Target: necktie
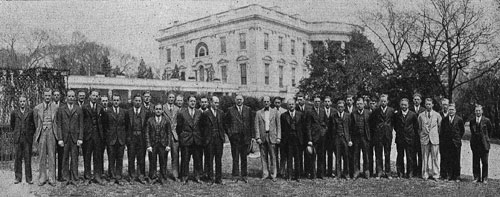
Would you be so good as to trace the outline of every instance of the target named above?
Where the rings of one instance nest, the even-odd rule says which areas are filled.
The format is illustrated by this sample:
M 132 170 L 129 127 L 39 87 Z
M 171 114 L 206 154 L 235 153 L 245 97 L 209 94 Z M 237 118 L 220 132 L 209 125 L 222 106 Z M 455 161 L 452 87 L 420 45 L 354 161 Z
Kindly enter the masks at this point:
M 430 120 L 431 117 L 430 112 L 428 112 L 428 117 Z
M 69 105 L 69 109 L 72 110 L 73 109 L 73 105 Z
M 194 115 L 193 110 L 191 108 L 190 110 L 190 115 L 193 119 Z

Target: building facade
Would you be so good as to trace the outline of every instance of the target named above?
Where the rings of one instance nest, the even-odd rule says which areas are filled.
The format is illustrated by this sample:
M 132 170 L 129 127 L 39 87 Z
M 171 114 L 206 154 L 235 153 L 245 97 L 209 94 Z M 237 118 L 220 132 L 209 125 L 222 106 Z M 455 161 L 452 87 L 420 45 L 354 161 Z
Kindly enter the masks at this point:
M 328 21 L 314 22 L 309 22 L 292 15 L 285 14 L 275 9 L 253 4 L 212 15 L 183 23 L 177 23 L 160 31 L 160 36 L 155 40 L 159 42 L 159 52 L 160 64 L 164 70 L 167 80 L 198 82 L 195 84 L 206 84 L 210 86 L 219 84 L 249 96 L 261 96 L 265 95 L 287 97 L 291 97 L 297 93 L 299 81 L 303 78 L 308 76 L 308 70 L 305 63 L 308 55 L 312 52 L 311 43 L 315 41 L 333 40 L 338 41 L 341 45 L 349 40 L 349 33 L 355 29 L 360 29 L 355 25 Z

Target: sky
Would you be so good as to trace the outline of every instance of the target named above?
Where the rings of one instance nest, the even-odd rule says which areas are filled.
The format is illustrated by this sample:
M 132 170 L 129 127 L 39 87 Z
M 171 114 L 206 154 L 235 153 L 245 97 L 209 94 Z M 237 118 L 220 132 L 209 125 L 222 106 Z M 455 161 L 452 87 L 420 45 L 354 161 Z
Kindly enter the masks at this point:
M 300 18 L 309 21 L 335 21 L 359 24 L 358 14 L 373 10 L 378 0 L 305 0 L 301 1 L 293 0 L 223 0 L 201 1 L 86 1 L 18 1 L 12 2 L 0 1 L 0 29 L 7 22 L 15 21 L 27 27 L 34 28 L 48 29 L 69 37 L 73 31 L 81 31 L 89 40 L 98 42 L 114 48 L 125 53 L 129 53 L 139 58 L 143 58 L 148 65 L 157 66 L 159 59 L 158 44 L 155 40 L 158 35 L 158 30 L 167 27 L 174 21 L 184 22 L 231 9 L 241 7 L 250 4 L 260 4 L 267 7 L 278 6 L 280 11 L 290 14 L 298 14 Z M 399 5 L 409 9 L 414 6 L 410 2 Z

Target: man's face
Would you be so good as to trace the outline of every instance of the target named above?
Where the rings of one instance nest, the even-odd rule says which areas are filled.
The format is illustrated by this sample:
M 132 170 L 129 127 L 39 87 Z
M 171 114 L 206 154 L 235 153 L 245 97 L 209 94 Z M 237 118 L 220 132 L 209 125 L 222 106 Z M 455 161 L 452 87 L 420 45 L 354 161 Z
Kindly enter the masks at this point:
M 138 96 L 137 95 L 134 99 L 134 107 L 139 108 L 141 106 L 142 102 L 142 98 Z
M 294 101 L 290 101 L 286 104 L 288 104 L 288 107 L 289 111 L 293 112 L 295 110 L 295 106 L 296 106 Z
M 388 101 L 387 97 L 381 97 L 380 99 L 380 103 L 383 108 L 387 107 Z
M 50 102 L 52 97 L 52 94 L 49 90 L 48 92 L 44 92 L 44 99 L 45 103 L 49 103 Z
M 156 107 L 155 105 L 155 115 L 157 116 L 161 116 L 163 112 L 162 106 L 161 105 L 157 105 Z
M 347 107 L 348 106 L 352 106 L 354 102 L 352 97 L 348 97 L 346 100 Z
M 86 94 L 83 92 L 79 92 L 78 94 L 78 98 L 79 102 L 82 102 L 82 104 L 85 100 Z
M 433 105 L 432 101 L 427 101 L 426 100 L 425 105 L 427 111 L 431 111 L 433 106 Z
M 480 107 L 476 107 L 475 110 L 476 117 L 481 117 L 483 112 L 482 108 Z
M 194 108 L 196 105 L 196 98 L 192 97 L 190 97 L 188 102 L 188 106 L 191 108 Z
M 167 103 L 169 104 L 173 104 L 175 101 L 175 96 L 173 94 L 169 94 L 168 96 Z
M 319 108 L 321 104 L 321 99 L 319 98 L 314 98 L 314 106 L 315 108 Z
M 149 93 L 147 93 L 143 95 L 144 99 L 144 102 L 147 104 L 149 104 L 151 96 Z
M 241 106 L 243 105 L 244 100 L 242 96 L 236 96 L 235 100 L 236 104 L 236 105 Z
M 105 97 L 101 97 L 101 103 L 102 103 L 104 107 L 108 107 L 109 100 L 107 96 L 103 96 Z
M 330 108 L 332 104 L 331 99 L 327 98 L 324 100 L 324 103 L 326 108 Z
M 60 96 L 61 98 L 60 93 L 61 92 L 56 91 L 52 93 L 54 94 L 53 95 L 54 101 L 59 102 L 60 100 Z
M 67 97 L 67 103 L 72 104 L 73 104 L 76 99 L 75 93 L 73 92 L 68 92 L 66 99 Z
M 26 105 L 26 98 L 25 97 L 21 97 L 20 96 L 19 101 L 20 108 L 23 108 L 24 109 Z
M 300 96 L 302 97 L 297 97 L 297 101 L 300 106 L 303 106 L 305 103 L 304 97 Z
M 364 101 L 360 99 L 360 101 L 359 99 L 356 103 L 356 107 L 359 109 L 364 109 Z
M 175 102 L 178 107 L 182 107 L 182 106 L 184 102 L 182 97 L 177 97 Z
M 219 101 L 218 97 L 213 97 L 212 100 L 211 105 L 212 109 L 217 110 L 219 106 Z
M 118 96 L 113 96 L 113 105 L 114 107 L 118 107 L 120 103 L 120 97 Z
M 441 103 L 443 112 L 448 112 L 448 110 L 449 102 L 445 101 L 442 101 Z
M 413 98 L 414 105 L 419 106 L 420 106 L 421 102 L 421 98 L 417 96 Z
M 345 104 L 343 103 L 339 103 L 338 105 L 337 103 L 337 108 L 339 112 L 343 112 L 345 109 Z
M 370 101 L 369 106 L 370 104 L 370 109 L 375 110 L 377 106 L 376 102 L 374 101 Z
M 275 99 L 274 102 L 274 106 L 277 108 L 281 107 L 281 100 L 279 99 Z
M 200 105 L 202 109 L 207 109 L 209 104 L 208 99 L 206 98 L 202 98 L 200 101 Z
M 456 110 L 455 106 L 451 105 L 453 106 L 448 106 L 448 113 L 450 116 L 454 116 L 456 114 Z
M 400 103 L 400 107 L 402 111 L 407 111 L 408 109 L 408 105 L 409 105 L 407 101 L 401 101 Z
M 91 94 L 90 98 L 91 100 L 91 102 L 96 103 L 99 96 L 99 93 L 95 91 L 94 90 Z
M 269 97 L 264 97 L 263 99 L 264 107 L 268 108 L 270 105 L 271 104 L 270 99 Z

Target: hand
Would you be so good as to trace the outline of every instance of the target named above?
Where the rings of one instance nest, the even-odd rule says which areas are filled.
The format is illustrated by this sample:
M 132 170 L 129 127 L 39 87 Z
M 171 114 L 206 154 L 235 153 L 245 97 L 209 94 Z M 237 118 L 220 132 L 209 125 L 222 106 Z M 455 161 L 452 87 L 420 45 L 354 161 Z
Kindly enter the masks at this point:
M 313 144 L 310 140 L 308 143 L 309 146 L 313 146 Z
M 59 146 L 64 147 L 64 142 L 61 140 L 59 140 L 58 143 Z
M 165 149 L 166 151 L 170 151 L 170 147 L 168 145 Z
M 261 145 L 262 141 L 261 139 L 257 139 L 256 141 L 259 145 L 260 143 Z
M 351 140 L 350 142 L 349 140 L 348 145 L 350 147 L 353 145 Z
M 81 146 L 83 143 L 83 141 L 81 140 L 77 140 L 77 146 Z
M 280 139 L 276 139 L 276 144 L 280 144 L 281 140 Z
M 152 147 L 148 147 L 147 150 L 148 152 L 152 152 Z

